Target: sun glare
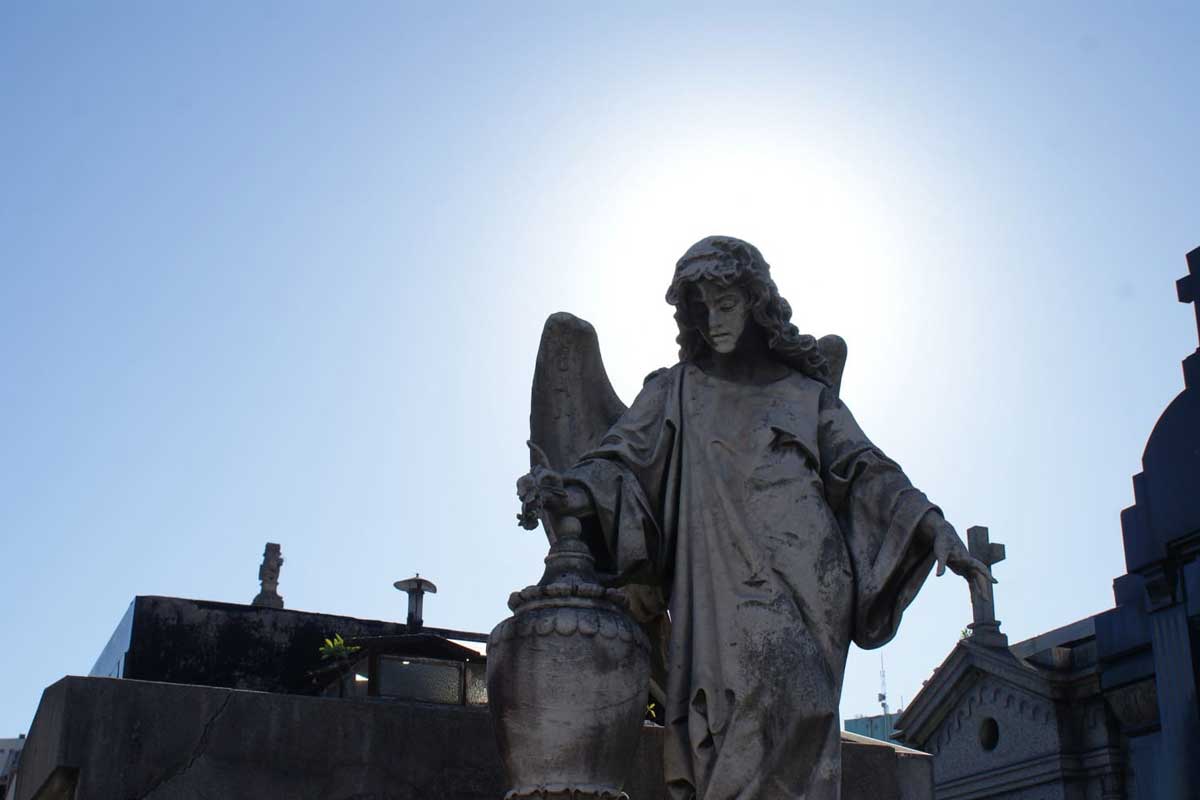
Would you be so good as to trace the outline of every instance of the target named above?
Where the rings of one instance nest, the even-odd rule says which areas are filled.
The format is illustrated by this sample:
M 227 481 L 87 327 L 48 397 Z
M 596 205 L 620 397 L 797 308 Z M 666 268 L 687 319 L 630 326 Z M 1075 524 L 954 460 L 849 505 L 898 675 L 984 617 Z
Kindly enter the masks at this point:
M 862 176 L 870 173 L 815 149 L 791 148 L 760 140 L 716 136 L 710 140 L 658 149 L 631 163 L 623 173 L 608 176 L 612 189 L 594 206 L 585 226 L 565 245 L 574 274 L 589 277 L 574 279 L 574 291 L 587 299 L 588 311 L 600 331 L 609 369 L 622 397 L 639 387 L 650 348 L 656 360 L 668 363 L 673 355 L 674 325 L 662 299 L 674 262 L 690 244 L 706 235 L 728 234 L 749 240 L 762 250 L 801 330 L 818 335 L 835 331 L 850 340 L 872 339 L 899 322 L 903 311 L 895 302 L 906 257 L 902 235 L 879 200 L 879 192 Z M 627 326 L 629 319 L 639 319 L 638 326 Z

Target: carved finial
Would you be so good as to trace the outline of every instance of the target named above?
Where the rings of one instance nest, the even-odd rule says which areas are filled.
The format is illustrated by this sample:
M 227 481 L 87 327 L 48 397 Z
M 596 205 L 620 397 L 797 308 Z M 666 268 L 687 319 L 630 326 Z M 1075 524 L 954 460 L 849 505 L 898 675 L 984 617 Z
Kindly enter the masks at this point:
M 423 626 L 423 594 L 428 593 L 437 593 L 437 588 L 432 582 L 420 577 L 419 572 L 412 578 L 394 582 L 394 587 L 408 595 L 408 610 L 406 624 L 410 633 L 420 630 Z
M 999 631 L 999 622 L 995 617 L 993 585 L 989 583 L 981 594 L 972 583 L 971 596 L 974 621 L 969 627 L 972 632 L 971 639 L 978 644 L 1007 647 L 1008 643 L 1007 636 Z M 988 528 L 983 526 L 974 526 L 968 529 L 968 548 L 971 555 L 984 563 L 991 569 L 993 565 L 1006 559 L 1005 544 L 990 542 Z
M 261 592 L 252 600 L 252 605 L 266 607 L 283 609 L 284 605 L 283 599 L 278 593 L 277 589 L 281 567 L 284 562 L 281 552 L 281 546 L 276 543 L 267 543 L 264 550 L 263 560 L 259 570 L 259 578 L 261 586 Z

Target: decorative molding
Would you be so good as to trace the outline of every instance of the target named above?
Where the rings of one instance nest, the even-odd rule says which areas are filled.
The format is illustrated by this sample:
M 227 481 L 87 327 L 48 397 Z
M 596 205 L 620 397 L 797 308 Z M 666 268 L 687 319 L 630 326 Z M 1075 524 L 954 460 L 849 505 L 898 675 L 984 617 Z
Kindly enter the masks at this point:
M 608 786 L 584 784 L 579 785 L 563 784 L 549 784 L 530 787 L 520 787 L 507 791 L 503 800 L 629 800 L 628 794 Z
M 973 718 L 977 710 L 990 710 L 994 708 L 1014 711 L 1021 718 L 1046 726 L 1052 721 L 1053 713 L 1049 704 L 1034 700 L 1010 689 L 988 683 L 984 683 L 959 701 L 957 709 L 949 716 L 936 736 L 933 752 L 935 755 L 953 739 L 955 734 L 961 731 L 964 722 Z
M 493 631 L 488 642 L 489 646 L 497 646 L 503 641 L 534 636 L 541 637 L 554 635 L 563 636 L 581 635 L 588 638 L 598 636 L 605 639 L 614 639 L 633 644 L 643 650 L 649 651 L 649 642 L 642 630 L 625 615 L 614 610 L 602 607 L 579 607 L 550 606 L 546 607 L 524 610 L 500 623 Z
M 509 608 L 514 611 L 526 604 L 549 599 L 557 600 L 575 598 L 606 601 L 624 610 L 629 606 L 628 598 L 622 590 L 604 587 L 597 584 L 584 582 L 556 582 L 545 586 L 533 585 L 511 594 L 508 601 Z

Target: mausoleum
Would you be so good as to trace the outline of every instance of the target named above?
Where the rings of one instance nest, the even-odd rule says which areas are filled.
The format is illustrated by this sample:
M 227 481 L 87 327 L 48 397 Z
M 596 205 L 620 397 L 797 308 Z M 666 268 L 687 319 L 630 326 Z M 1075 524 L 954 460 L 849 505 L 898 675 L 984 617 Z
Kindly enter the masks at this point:
M 977 602 L 972 634 L 957 645 L 898 720 L 902 741 L 932 754 L 937 800 L 964 798 L 1064 798 L 1186 800 L 1200 796 L 1200 719 L 1197 702 L 1200 613 L 1200 364 L 1200 348 L 1183 361 L 1185 389 L 1168 405 L 1151 433 L 1142 458 L 1143 471 L 1133 477 L 1135 503 L 1120 515 L 1128 573 L 1113 581 L 1115 608 L 1011 646 L 1000 632 L 989 597 Z M 1177 282 L 1178 300 L 1195 305 L 1200 296 L 1200 247 L 1187 255 L 1189 275 Z

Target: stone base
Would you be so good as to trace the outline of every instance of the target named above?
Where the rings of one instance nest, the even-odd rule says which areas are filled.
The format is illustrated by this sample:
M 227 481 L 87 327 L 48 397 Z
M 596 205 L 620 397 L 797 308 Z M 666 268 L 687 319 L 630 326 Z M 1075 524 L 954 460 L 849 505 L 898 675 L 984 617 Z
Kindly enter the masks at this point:
M 429 800 L 500 800 L 508 789 L 486 707 L 322 698 L 119 679 L 68 677 L 46 688 L 23 753 L 16 786 L 16 800 L 174 800 L 287 798 L 291 800 Z M 931 757 L 864 737 L 843 734 L 843 800 L 932 800 Z M 666 800 L 661 760 L 663 728 L 644 725 L 625 789 L 632 800 Z M 577 794 L 571 800 L 606 796 Z

